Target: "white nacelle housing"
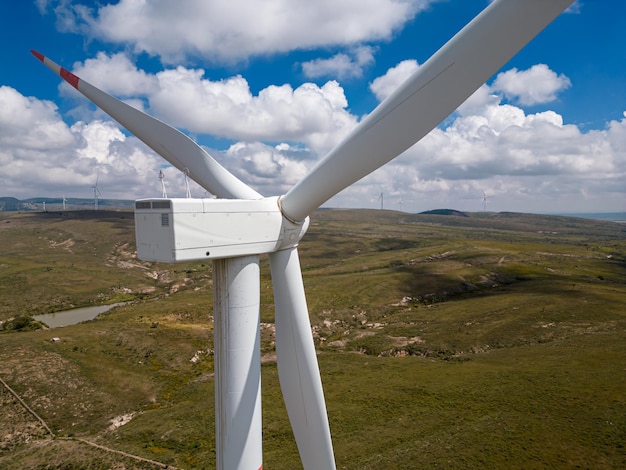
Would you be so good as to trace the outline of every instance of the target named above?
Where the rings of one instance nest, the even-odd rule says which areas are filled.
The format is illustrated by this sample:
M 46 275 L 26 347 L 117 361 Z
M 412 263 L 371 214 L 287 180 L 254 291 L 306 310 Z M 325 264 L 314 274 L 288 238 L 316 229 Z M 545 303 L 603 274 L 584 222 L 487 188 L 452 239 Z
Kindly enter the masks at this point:
M 301 224 L 291 223 L 282 216 L 278 204 L 278 197 L 255 200 L 174 198 L 170 199 L 143 199 L 135 201 L 135 223 L 137 254 L 140 259 L 150 261 L 170 262 L 226 258 L 274 252 L 281 249 L 296 245 L 308 227 L 308 219 Z

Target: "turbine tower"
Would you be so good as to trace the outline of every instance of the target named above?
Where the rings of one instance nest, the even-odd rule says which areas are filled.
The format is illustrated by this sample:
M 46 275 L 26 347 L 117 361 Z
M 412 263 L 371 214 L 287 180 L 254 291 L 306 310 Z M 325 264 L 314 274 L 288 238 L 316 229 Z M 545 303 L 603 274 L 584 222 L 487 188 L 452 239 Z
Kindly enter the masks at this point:
M 189 170 L 185 168 L 183 171 L 185 185 L 186 193 L 186 198 L 191 198 L 191 193 L 189 179 Z
M 276 353 L 280 385 L 304 469 L 335 469 L 335 463 L 330 430 L 307 308 L 297 247 L 308 226 L 308 215 L 333 196 L 399 155 L 433 129 L 566 8 L 574 0 L 496 0 L 437 52 L 370 114 L 302 179 L 283 196 L 265 198 L 230 173 L 192 140 L 177 130 L 106 94 L 34 50 L 37 58 L 172 164 L 219 199 L 145 199 L 136 201 L 135 215 L 138 255 L 142 259 L 164 261 L 214 259 L 215 376 L 216 398 L 216 449 L 218 469 L 262 469 L 260 377 L 260 295 L 259 256 L 268 252 L 275 300 Z

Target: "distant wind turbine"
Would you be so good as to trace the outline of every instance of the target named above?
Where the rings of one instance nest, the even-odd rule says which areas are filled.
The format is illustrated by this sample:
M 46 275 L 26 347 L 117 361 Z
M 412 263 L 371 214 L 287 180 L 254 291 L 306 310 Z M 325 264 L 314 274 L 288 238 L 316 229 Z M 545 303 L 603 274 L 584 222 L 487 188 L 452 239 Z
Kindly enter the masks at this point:
M 484 191 L 482 191 L 483 195 L 483 212 L 486 212 L 487 210 L 487 201 L 490 197 L 489 195 L 488 197 Z
M 385 193 L 381 192 L 379 198 L 378 198 L 380 202 L 380 209 L 383 210 L 384 208 L 384 194 Z
M 161 183 L 162 191 L 162 198 L 167 198 L 167 194 L 164 179 L 166 178 L 165 177 L 164 173 L 160 170 L 159 169 L 159 173 L 158 177 Z
M 191 198 L 190 184 L 189 181 L 189 171 L 186 167 L 183 172 L 184 176 L 185 185 L 186 189 L 186 198 Z
M 309 224 L 309 215 L 336 194 L 395 158 L 426 135 L 459 106 L 535 36 L 571 4 L 574 0 L 496 0 L 448 42 L 373 111 L 304 177 L 282 197 L 264 197 L 225 169 L 204 150 L 184 134 L 101 91 L 37 52 L 32 53 L 42 62 L 176 167 L 219 199 L 142 199 L 135 202 L 138 258 L 154 261 L 213 259 L 216 425 L 216 469 L 259 469 L 263 467 L 262 452 L 260 358 L 260 254 L 268 254 L 274 293 L 277 368 L 284 400 L 304 469 L 335 469 L 335 460 L 321 380 L 308 312 L 297 247 Z
M 94 210 L 98 211 L 98 201 L 100 196 L 101 198 L 101 193 L 98 187 L 99 175 L 98 175 L 95 183 L 91 188 L 93 189 L 94 197 Z

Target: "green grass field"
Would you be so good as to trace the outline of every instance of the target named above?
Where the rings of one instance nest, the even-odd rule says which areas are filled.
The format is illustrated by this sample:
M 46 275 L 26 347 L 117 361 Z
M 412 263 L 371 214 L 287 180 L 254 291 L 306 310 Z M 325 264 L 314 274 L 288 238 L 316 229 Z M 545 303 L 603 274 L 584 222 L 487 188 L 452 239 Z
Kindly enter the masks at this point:
M 472 214 L 468 217 L 413 215 L 390 211 L 321 210 L 314 214 L 310 228 L 299 248 L 336 456 L 338 469 L 495 468 L 626 468 L 626 225 L 572 218 L 505 213 Z M 154 468 L 158 466 L 87 445 L 78 438 L 178 468 L 211 469 L 215 466 L 211 263 L 170 264 L 145 263 L 135 258 L 132 212 L 78 211 L 59 213 L 0 213 L 0 376 L 47 424 L 56 435 L 54 440 L 5 388 L 0 387 L 0 468 L 49 469 Z M 267 258 L 262 258 L 261 309 L 264 467 L 275 469 L 301 468 L 281 395 L 273 352 L 273 299 Z M 30 316 L 69 308 L 131 300 L 90 322 L 57 329 L 37 329 Z M 112 419 L 124 416 L 130 421 L 115 428 Z

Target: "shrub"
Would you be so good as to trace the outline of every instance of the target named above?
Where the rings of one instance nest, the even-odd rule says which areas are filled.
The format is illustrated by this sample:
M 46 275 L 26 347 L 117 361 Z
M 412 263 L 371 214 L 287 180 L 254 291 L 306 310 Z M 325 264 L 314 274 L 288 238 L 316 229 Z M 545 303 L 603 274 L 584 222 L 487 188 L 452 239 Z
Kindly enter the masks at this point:
M 2 325 L 4 331 L 31 331 L 43 328 L 42 327 L 42 324 L 31 317 L 24 315 L 13 318 Z

